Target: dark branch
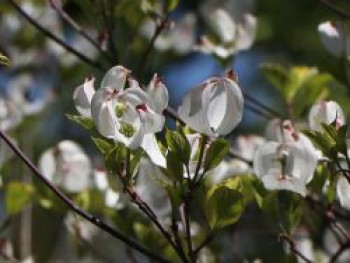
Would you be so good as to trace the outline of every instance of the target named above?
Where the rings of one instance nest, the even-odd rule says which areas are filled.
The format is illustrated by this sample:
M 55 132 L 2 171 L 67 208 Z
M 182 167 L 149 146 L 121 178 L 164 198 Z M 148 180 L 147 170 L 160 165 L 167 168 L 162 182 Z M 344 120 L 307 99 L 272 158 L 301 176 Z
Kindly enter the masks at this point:
M 341 18 L 349 20 L 350 18 L 350 14 L 342 10 L 334 5 L 334 4 L 327 0 L 315 0 L 320 3 L 324 6 L 329 10 Z

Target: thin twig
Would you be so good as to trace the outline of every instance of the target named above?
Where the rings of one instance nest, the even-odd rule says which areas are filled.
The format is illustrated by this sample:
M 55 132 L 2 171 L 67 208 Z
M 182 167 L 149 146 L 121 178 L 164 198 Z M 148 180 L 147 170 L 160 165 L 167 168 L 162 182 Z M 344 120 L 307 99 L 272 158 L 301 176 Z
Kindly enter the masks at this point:
M 205 240 L 195 249 L 194 250 L 194 254 L 196 255 L 206 246 L 213 241 L 213 240 L 215 236 L 212 232 L 211 234 L 207 236 Z
M 109 9 L 106 5 L 106 0 L 100 0 L 101 6 L 101 10 L 102 16 L 106 29 L 108 33 L 108 43 L 109 49 L 112 55 L 112 60 L 113 64 L 117 64 L 118 62 L 118 54 L 115 45 L 114 40 L 113 36 L 114 38 L 113 15 L 113 10 L 112 5 Z M 111 5 L 111 1 L 110 4 Z
M 168 14 L 159 22 L 161 23 L 157 23 L 155 31 L 150 41 L 149 45 L 148 45 L 144 54 L 141 59 L 141 62 L 137 72 L 138 72 L 138 76 L 141 77 L 144 73 L 148 60 L 148 58 L 152 50 L 157 39 L 160 35 L 163 30 L 167 24 L 169 20 L 169 14 Z
M 52 192 L 72 210 L 79 215 L 90 222 L 111 235 L 112 236 L 126 243 L 130 246 L 147 256 L 160 262 L 169 262 L 169 261 L 161 257 L 122 233 L 111 227 L 102 221 L 98 218 L 90 214 L 83 210 L 75 204 L 62 192 L 51 183 L 28 158 L 11 140 L 1 129 L 0 131 L 0 136 L 6 143 L 14 152 L 26 165 Z
M 155 213 L 141 198 L 128 183 L 128 179 L 130 178 L 130 167 L 128 167 L 130 164 L 130 150 L 128 149 L 126 160 L 126 166 L 124 170 L 126 174 L 121 174 L 123 173 L 119 172 L 117 174 L 123 184 L 124 190 L 129 196 L 131 200 L 153 223 L 167 240 L 168 242 L 179 256 L 183 259 L 183 256 L 178 248 L 176 243 L 173 240 L 170 233 L 165 229 L 159 221 L 156 214 Z
M 337 250 L 335 254 L 334 253 L 331 259 L 330 258 L 330 263 L 334 263 L 337 262 L 338 259 L 341 255 L 346 249 L 350 248 L 350 240 L 348 240 L 342 244 L 341 245 L 338 250 Z
M 305 256 L 302 252 L 297 249 L 294 241 L 286 234 L 281 234 L 280 237 L 281 240 L 285 240 L 289 245 L 290 246 L 290 250 L 296 255 L 300 257 L 302 259 L 307 263 L 312 263 L 312 261 Z
M 92 60 L 81 53 L 67 44 L 62 40 L 60 39 L 51 32 L 43 27 L 34 19 L 30 16 L 13 0 L 8 0 L 8 1 L 23 17 L 39 31 L 52 40 L 58 44 L 70 53 L 74 55 L 78 58 L 83 62 L 101 71 L 105 71 L 104 67 L 99 63 Z
M 102 49 L 101 45 L 85 32 L 83 28 L 67 13 L 65 12 L 63 8 L 59 7 L 54 0 L 50 0 L 49 2 L 52 7 L 63 20 L 68 24 L 78 33 L 87 41 L 93 46 L 109 61 L 113 63 L 113 61 L 111 57 Z
M 329 10 L 340 17 L 341 18 L 346 19 L 350 19 L 350 14 L 342 10 L 334 5 L 334 4 L 327 0 L 314 0 L 320 3 L 324 6 Z

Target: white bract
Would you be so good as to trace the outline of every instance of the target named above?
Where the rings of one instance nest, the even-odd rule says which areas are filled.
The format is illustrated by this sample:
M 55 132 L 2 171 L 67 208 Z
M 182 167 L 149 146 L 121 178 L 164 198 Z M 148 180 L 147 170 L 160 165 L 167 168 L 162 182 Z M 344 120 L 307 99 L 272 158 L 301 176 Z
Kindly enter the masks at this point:
M 272 120 L 268 123 L 265 133 L 266 140 L 281 142 L 293 142 L 295 139 L 297 133 L 296 132 L 290 120 L 282 120 L 277 118 Z
M 346 178 L 342 176 L 338 179 L 336 187 L 337 196 L 340 202 L 341 206 L 347 209 L 350 209 L 350 185 Z
M 197 50 L 207 54 L 213 54 L 221 58 L 225 59 L 240 51 L 248 49 L 251 47 L 255 38 L 256 30 L 256 18 L 249 14 L 244 14 L 242 21 L 235 21 L 235 19 L 231 17 L 229 13 L 222 9 L 217 9 L 211 12 L 209 21 L 208 22 L 209 26 L 213 33 L 212 37 L 206 35 L 202 36 L 200 42 L 195 48 Z
M 263 182 L 266 188 L 272 190 L 276 189 L 283 190 L 281 189 L 292 191 L 304 195 L 306 194 L 306 184 L 312 179 L 317 163 L 317 158 L 316 151 L 310 140 L 305 135 L 300 134 L 293 140 L 295 141 L 284 142 L 269 141 L 258 148 L 254 157 L 254 169 L 255 173 Z
M 345 119 L 344 114 L 341 108 L 336 102 L 332 101 L 322 101 L 313 105 L 309 113 L 309 123 L 310 129 L 311 129 L 315 131 L 322 131 L 323 129 L 322 125 L 323 123 L 328 125 L 334 122 L 336 123 L 336 127 L 339 128 L 339 127 L 344 125 L 345 123 Z
M 22 122 L 23 116 L 22 112 L 19 109 L 11 100 L 6 99 L 2 97 L 0 97 L 0 128 L 5 131 L 16 127 Z
M 141 146 L 148 154 L 154 163 L 161 166 L 165 166 L 165 161 L 157 145 L 157 142 L 154 134 L 161 131 L 163 127 L 165 119 L 162 113 L 168 104 L 168 92 L 165 86 L 159 77 L 155 74 L 147 88 L 145 90 L 141 89 L 137 81 L 129 77 L 131 71 L 121 66 L 115 66 L 108 71 L 101 83 L 101 88 L 96 91 L 93 86 L 94 82 L 93 78 L 89 79 L 82 85 L 76 88 L 73 98 L 77 109 L 84 117 L 91 117 L 101 135 L 108 138 L 121 143 L 131 149 L 135 149 Z
M 196 131 L 211 136 L 216 136 L 229 134 L 238 124 L 241 120 L 243 112 L 243 102 L 244 102 L 242 93 L 236 82 L 230 78 L 230 72 L 224 77 L 215 77 L 207 80 L 199 86 L 189 91 L 183 100 L 178 110 L 180 118 L 189 126 Z
M 340 57 L 344 55 L 347 51 L 347 43 L 345 29 L 341 22 L 337 22 L 327 21 L 322 23 L 318 25 L 318 30 L 322 43 L 327 50 L 328 51 L 333 55 L 337 57 Z
M 81 147 L 72 141 L 65 140 L 58 143 L 56 147 L 50 148 L 42 154 L 39 160 L 39 168 L 45 177 L 56 185 L 63 188 L 65 191 L 73 193 L 79 192 L 88 189 L 91 184 L 91 177 L 92 169 L 90 160 Z

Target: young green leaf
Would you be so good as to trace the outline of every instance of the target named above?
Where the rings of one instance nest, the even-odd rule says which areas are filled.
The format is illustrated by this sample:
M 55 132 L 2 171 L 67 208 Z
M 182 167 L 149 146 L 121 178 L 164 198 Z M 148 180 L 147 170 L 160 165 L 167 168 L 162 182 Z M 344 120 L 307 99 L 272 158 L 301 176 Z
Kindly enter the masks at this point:
M 212 142 L 209 148 L 206 152 L 206 154 L 204 162 L 204 171 L 208 171 L 214 168 L 219 165 L 226 155 L 228 154 L 230 146 L 228 141 L 224 139 L 220 138 Z
M 88 118 L 78 115 L 76 115 L 66 114 L 67 118 L 72 121 L 80 125 L 86 129 L 88 130 L 92 130 L 95 126 L 92 120 L 93 119 Z
M 11 63 L 10 59 L 6 56 L 4 54 L 0 53 L 0 65 L 10 66 L 11 64 Z
M 173 131 L 167 130 L 165 135 L 167 144 L 169 149 L 177 156 L 180 161 L 186 165 L 188 164 L 190 158 L 191 148 L 191 147 L 188 141 L 185 136 L 181 133 L 177 131 Z
M 237 222 L 244 210 L 244 199 L 242 193 L 242 186 L 238 177 L 226 181 L 212 187 L 208 190 L 204 206 L 205 208 L 205 213 L 210 226 L 214 230 L 216 230 Z
M 30 203 L 34 195 L 34 189 L 32 185 L 20 182 L 10 182 L 6 187 L 5 197 L 5 201 L 7 212 L 10 214 L 14 214 L 18 213 L 23 210 L 24 207 Z

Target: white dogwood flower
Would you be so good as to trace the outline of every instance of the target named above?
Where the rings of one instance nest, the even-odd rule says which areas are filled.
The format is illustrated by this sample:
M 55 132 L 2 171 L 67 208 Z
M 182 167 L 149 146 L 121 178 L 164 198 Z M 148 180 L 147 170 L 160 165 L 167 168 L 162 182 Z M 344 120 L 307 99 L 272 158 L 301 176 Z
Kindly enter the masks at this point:
M 300 133 L 294 140 L 295 141 L 283 142 L 269 141 L 258 148 L 254 157 L 254 169 L 255 173 L 263 182 L 266 188 L 272 190 L 281 189 L 292 191 L 304 195 L 306 194 L 306 184 L 312 179 L 317 163 L 317 157 L 315 148 L 309 139 Z
M 82 85 L 76 88 L 73 98 L 77 109 L 83 116 L 92 118 L 100 134 L 117 142 L 124 143 L 129 149 L 135 149 L 141 146 L 146 152 L 155 164 L 165 167 L 165 162 L 164 157 L 160 151 L 155 137 L 155 133 L 159 132 L 163 129 L 165 118 L 162 113 L 168 104 L 168 92 L 165 86 L 159 77 L 155 74 L 147 88 L 145 90 L 141 89 L 137 81 L 129 77 L 131 71 L 121 66 L 115 66 L 108 71 L 101 83 L 101 88 L 96 91 L 93 86 L 94 82 L 93 78 L 88 80 Z
M 200 42 L 195 46 L 195 50 L 197 50 L 207 54 L 213 54 L 221 58 L 225 59 L 240 51 L 248 49 L 251 47 L 254 41 L 256 32 L 256 18 L 249 14 L 245 14 L 241 20 L 242 21 L 235 21 L 228 12 L 222 9 L 217 9 L 212 11 L 208 23 L 213 33 L 213 36 L 209 36 L 205 35 L 201 37 Z
M 235 81 L 230 78 L 230 72 L 224 77 L 215 77 L 207 80 L 199 86 L 189 91 L 183 100 L 178 110 L 179 116 L 189 126 L 196 131 L 211 136 L 225 135 L 231 132 L 238 124 L 241 120 L 243 112 L 243 96 L 239 87 Z
M 310 129 L 314 130 L 315 131 L 321 131 L 323 130 L 322 123 L 329 125 L 335 121 L 336 122 L 336 126 L 339 127 L 345 124 L 345 119 L 344 114 L 341 108 L 336 102 L 332 101 L 322 101 L 313 105 L 309 113 L 309 123 Z
M 16 127 L 22 122 L 23 118 L 23 114 L 17 106 L 10 100 L 0 97 L 0 128 L 5 131 Z
M 73 193 L 79 192 L 88 189 L 91 184 L 91 177 L 92 169 L 90 160 L 81 147 L 72 141 L 65 140 L 57 144 L 57 146 L 50 148 L 42 154 L 39 160 L 39 168 L 45 177 L 56 185 L 63 188 L 65 191 Z
M 337 22 L 327 21 L 322 23 L 318 25 L 318 30 L 322 43 L 327 50 L 328 51 L 333 55 L 337 57 L 339 57 L 343 56 L 346 52 L 347 46 L 347 42 L 346 38 L 347 38 L 344 26 L 341 22 Z

